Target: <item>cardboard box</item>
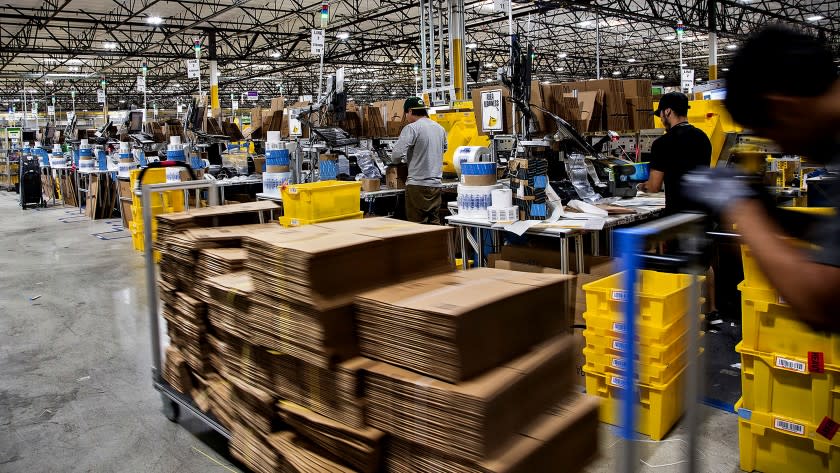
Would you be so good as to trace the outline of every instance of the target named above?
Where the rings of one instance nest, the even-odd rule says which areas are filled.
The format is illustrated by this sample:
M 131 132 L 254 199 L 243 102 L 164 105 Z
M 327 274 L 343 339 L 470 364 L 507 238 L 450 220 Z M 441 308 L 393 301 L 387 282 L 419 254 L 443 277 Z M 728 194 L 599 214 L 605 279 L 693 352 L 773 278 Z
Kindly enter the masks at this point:
M 435 380 L 419 374 L 383 363 L 368 368 L 366 379 L 366 397 L 368 404 L 368 419 L 371 426 L 390 433 L 397 438 L 422 445 L 439 454 L 453 456 L 471 462 L 479 462 L 501 454 L 507 450 L 510 440 L 549 408 L 563 398 L 573 385 L 573 340 L 569 335 L 564 335 L 545 342 L 522 356 L 467 382 L 451 384 Z
M 395 473 L 408 473 L 416 471 L 445 471 L 449 472 L 474 471 L 485 473 L 554 473 L 558 471 L 571 472 L 581 471 L 598 454 L 598 409 L 600 402 L 596 397 L 573 393 L 547 411 L 537 420 L 512 438 L 507 448 L 497 456 L 476 464 L 437 454 L 424 446 L 398 439 L 392 441 L 388 463 L 388 471 Z M 558 468 L 562 461 L 562 469 Z
M 529 274 L 485 268 L 466 272 L 454 272 L 411 281 L 360 294 L 356 299 L 357 330 L 362 355 L 383 361 L 448 382 L 458 382 L 472 378 L 521 354 L 536 344 L 556 335 L 569 332 L 571 321 L 565 311 L 574 291 L 568 291 L 574 276 L 549 274 Z
M 501 254 L 501 259 L 513 262 L 537 266 L 554 268 L 557 269 L 561 268 L 561 254 L 558 250 L 551 248 L 507 245 L 502 247 Z M 578 271 L 576 254 L 570 251 L 569 260 L 570 271 L 574 273 L 589 273 L 593 267 L 597 267 L 602 265 L 611 261 L 611 257 L 584 255 L 584 266 L 583 271 Z
M 266 163 L 266 158 L 264 157 L 254 157 L 253 159 L 255 171 L 256 174 L 262 174 L 264 170 Z
M 650 97 L 652 93 L 652 84 L 651 80 L 641 79 L 633 79 L 631 80 L 626 80 L 622 81 L 624 94 L 627 99 L 642 97 Z
M 380 179 L 362 179 L 362 192 L 375 192 L 381 190 L 381 183 Z
M 403 189 L 405 188 L 408 175 L 408 166 L 405 164 L 398 164 L 400 165 L 388 166 L 386 170 L 386 186 L 390 189 Z

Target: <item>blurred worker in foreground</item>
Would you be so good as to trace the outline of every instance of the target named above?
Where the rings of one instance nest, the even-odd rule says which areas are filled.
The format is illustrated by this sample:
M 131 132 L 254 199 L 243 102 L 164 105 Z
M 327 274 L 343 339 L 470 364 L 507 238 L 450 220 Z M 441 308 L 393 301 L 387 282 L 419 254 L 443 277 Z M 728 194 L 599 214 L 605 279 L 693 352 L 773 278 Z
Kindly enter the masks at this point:
M 777 26 L 759 31 L 742 46 L 728 69 L 726 106 L 735 121 L 759 135 L 775 140 L 785 152 L 805 156 L 809 163 L 825 165 L 828 170 L 840 168 L 840 86 L 837 79 L 837 67 L 830 52 L 813 37 Z M 701 203 L 728 222 L 734 224 L 744 243 L 748 244 L 760 268 L 784 299 L 790 304 L 801 319 L 815 327 L 836 331 L 840 330 L 840 318 L 836 310 L 840 285 L 840 215 L 818 222 L 818 227 L 801 222 L 791 226 L 779 217 L 784 214 L 760 199 L 759 192 L 737 175 L 742 173 L 730 167 L 689 173 L 684 180 L 683 189 L 686 197 Z M 819 246 L 818 250 L 803 250 L 793 245 L 785 237 L 807 235 L 806 239 Z M 840 195 L 830 195 L 831 206 L 838 208 Z
M 666 195 L 666 213 L 673 213 L 694 208 L 691 203 L 682 197 L 681 182 L 684 175 L 690 171 L 699 167 L 708 167 L 711 161 L 712 145 L 706 134 L 688 122 L 687 114 L 690 107 L 686 95 L 678 92 L 671 92 L 662 96 L 654 114 L 660 118 L 667 133 L 652 143 L 650 165 L 650 176 L 648 181 L 638 186 L 639 190 L 652 193 L 659 192 L 664 182 Z
M 439 214 L 441 203 L 442 157 L 447 148 L 447 134 L 443 127 L 428 118 L 427 108 L 422 99 L 418 97 L 409 97 L 404 103 L 404 111 L 408 125 L 404 127 L 394 148 L 390 159 L 393 163 L 405 156 L 408 167 L 408 174 L 405 192 L 406 216 L 409 221 L 427 224 L 440 224 Z

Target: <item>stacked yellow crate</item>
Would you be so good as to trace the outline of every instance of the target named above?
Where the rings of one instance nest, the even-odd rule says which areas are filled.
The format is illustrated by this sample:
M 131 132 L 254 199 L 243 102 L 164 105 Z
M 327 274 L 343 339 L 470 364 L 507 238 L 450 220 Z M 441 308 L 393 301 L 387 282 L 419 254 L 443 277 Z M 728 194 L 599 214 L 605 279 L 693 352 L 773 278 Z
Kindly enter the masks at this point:
M 362 219 L 364 214 L 360 209 L 361 201 L 361 181 L 341 181 L 329 180 L 310 183 L 285 186 L 281 189 L 284 215 L 279 219 L 280 224 L 286 227 L 292 227 L 350 219 Z
M 151 194 L 152 227 L 153 242 L 157 237 L 157 222 L 154 217 L 161 214 L 175 212 L 184 210 L 184 198 L 183 191 L 167 191 L 160 193 Z M 141 197 L 133 193 L 139 175 L 141 170 L 135 169 L 130 171 L 130 186 L 132 190 L 132 219 L 129 226 L 132 236 L 133 249 L 143 252 L 144 248 L 144 229 Z M 143 184 L 158 184 L 167 182 L 166 173 L 166 168 L 155 168 L 147 170 L 143 177 Z
M 636 321 L 637 344 L 638 420 L 637 430 L 655 440 L 662 439 L 683 413 L 684 374 L 687 358 L 688 337 L 692 336 L 688 319 L 691 276 L 640 270 L 637 297 L 638 313 Z M 619 426 L 622 390 L 627 381 L 622 374 L 626 365 L 625 328 L 623 306 L 629 295 L 627 291 L 621 290 L 624 274 L 619 273 L 583 286 L 586 296 L 586 311 L 583 316 L 587 326 L 583 333 L 586 343 L 584 354 L 586 361 L 584 368 L 587 393 L 604 398 L 600 413 L 601 421 Z
M 840 471 L 840 435 L 836 435 L 840 418 L 840 335 L 813 331 L 798 319 L 792 310 L 771 286 L 753 259 L 746 245 L 742 250 L 745 279 L 739 286 L 742 294 L 743 341 L 736 347 L 742 358 L 742 398 L 735 407 L 739 415 L 739 436 L 741 468 L 746 471 L 759 470 L 765 473 Z

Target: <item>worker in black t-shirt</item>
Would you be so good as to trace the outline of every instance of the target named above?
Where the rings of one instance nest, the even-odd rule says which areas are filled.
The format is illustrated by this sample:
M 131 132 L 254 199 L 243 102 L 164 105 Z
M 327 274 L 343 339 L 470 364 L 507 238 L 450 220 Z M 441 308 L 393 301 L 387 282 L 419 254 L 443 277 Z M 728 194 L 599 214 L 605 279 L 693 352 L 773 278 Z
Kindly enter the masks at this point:
M 650 176 L 648 181 L 639 185 L 639 190 L 652 193 L 659 192 L 664 182 L 666 195 L 666 212 L 672 213 L 695 208 L 690 202 L 683 198 L 680 187 L 683 176 L 698 167 L 709 167 L 711 160 L 711 142 L 704 132 L 688 123 L 687 115 L 689 107 L 687 96 L 678 92 L 671 92 L 662 96 L 657 109 L 654 114 L 660 118 L 667 133 L 653 142 L 651 151 L 650 168 Z

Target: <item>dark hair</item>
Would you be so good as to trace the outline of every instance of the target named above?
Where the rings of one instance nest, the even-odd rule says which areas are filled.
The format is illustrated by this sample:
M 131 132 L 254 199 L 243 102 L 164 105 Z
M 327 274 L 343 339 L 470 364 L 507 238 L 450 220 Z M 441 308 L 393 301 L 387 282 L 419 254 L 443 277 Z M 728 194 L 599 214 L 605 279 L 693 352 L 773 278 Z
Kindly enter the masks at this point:
M 423 108 L 419 109 L 410 109 L 409 111 L 412 115 L 422 117 L 427 117 L 428 115 L 427 109 Z
M 831 53 L 817 38 L 781 25 L 774 25 L 761 30 L 749 38 L 735 56 L 726 76 L 727 95 L 725 105 L 734 120 L 745 127 L 756 128 L 772 126 L 772 119 L 766 97 L 773 94 L 795 97 L 817 97 L 827 92 L 838 77 Z

